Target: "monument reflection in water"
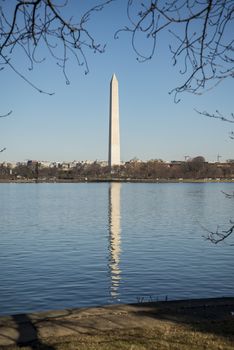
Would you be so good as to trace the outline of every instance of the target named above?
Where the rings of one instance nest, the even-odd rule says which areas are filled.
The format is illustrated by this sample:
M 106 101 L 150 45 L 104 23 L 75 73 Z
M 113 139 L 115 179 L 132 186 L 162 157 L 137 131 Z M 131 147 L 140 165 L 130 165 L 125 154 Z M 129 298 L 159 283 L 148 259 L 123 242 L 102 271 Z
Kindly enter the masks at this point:
M 121 220 L 120 205 L 121 205 L 120 201 L 121 183 L 110 183 L 109 192 L 109 253 L 110 251 L 109 260 L 109 269 L 111 278 L 111 282 L 110 293 L 112 298 L 118 300 L 119 295 L 119 291 L 118 291 L 120 283 L 121 277 L 120 263 L 121 243 Z

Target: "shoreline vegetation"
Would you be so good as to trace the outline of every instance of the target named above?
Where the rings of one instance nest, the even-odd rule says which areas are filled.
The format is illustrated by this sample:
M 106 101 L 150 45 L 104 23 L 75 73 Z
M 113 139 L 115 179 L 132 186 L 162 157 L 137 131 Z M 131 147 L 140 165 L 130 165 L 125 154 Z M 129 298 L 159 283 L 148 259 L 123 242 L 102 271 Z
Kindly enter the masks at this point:
M 201 182 L 234 182 L 234 160 L 230 160 L 224 163 L 217 162 L 213 163 L 206 162 L 204 157 L 199 156 L 185 161 L 173 161 L 169 163 L 158 159 L 147 161 L 141 161 L 137 159 L 133 159 L 120 165 L 115 165 L 110 169 L 106 161 L 95 161 L 75 162 L 65 163 L 29 161 L 22 163 L 0 163 L 0 182 L 27 183 L 35 183 L 72 182 L 76 183 L 83 182 L 144 182 L 155 183 L 186 182 L 190 183 Z
M 228 350 L 234 349 L 234 297 L 150 302 L 144 302 L 136 304 L 122 304 L 96 307 L 67 309 L 57 311 L 39 312 L 28 314 L 22 314 L 0 317 L 0 348 L 6 350 L 14 350 L 18 349 L 25 350 L 33 349 L 62 350 L 74 349 L 87 350 L 101 350 L 132 349 L 137 350 L 152 349 L 163 350 L 167 349 L 174 350 L 200 349 L 219 350 L 223 349 Z
M 110 177 L 104 178 L 86 177 L 88 178 L 70 179 L 59 179 L 55 178 L 41 179 L 33 178 L 29 179 L 25 178 L 17 179 L 0 179 L 0 183 L 109 183 L 113 182 L 128 183 L 234 183 L 234 178 L 230 179 L 187 179 L 161 179 L 127 178 L 126 179 L 120 178 Z

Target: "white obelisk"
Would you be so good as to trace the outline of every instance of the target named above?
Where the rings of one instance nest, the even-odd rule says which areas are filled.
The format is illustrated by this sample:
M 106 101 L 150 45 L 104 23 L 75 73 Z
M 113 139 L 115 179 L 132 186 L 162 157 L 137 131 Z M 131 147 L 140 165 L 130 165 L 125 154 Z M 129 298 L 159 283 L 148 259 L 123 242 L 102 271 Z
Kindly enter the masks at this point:
M 109 156 L 108 163 L 110 168 L 115 165 L 120 165 L 120 144 L 119 123 L 119 102 L 118 85 L 118 81 L 114 73 L 113 75 L 110 84 L 110 105 L 109 126 Z

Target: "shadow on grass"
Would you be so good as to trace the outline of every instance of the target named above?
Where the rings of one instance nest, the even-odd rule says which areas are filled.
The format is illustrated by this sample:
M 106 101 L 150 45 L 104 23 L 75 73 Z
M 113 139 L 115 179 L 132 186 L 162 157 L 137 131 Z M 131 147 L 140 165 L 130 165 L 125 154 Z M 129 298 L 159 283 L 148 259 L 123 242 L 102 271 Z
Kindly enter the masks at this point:
M 12 317 L 16 324 L 19 335 L 17 341 L 16 340 L 16 345 L 20 347 L 25 346 L 30 346 L 32 350 L 33 349 L 54 350 L 55 350 L 54 347 L 48 345 L 43 343 L 39 338 L 38 336 L 38 332 L 36 328 L 26 313 L 21 315 L 16 315 L 12 316 Z
M 231 339 L 234 341 L 234 298 L 219 298 L 215 299 L 205 299 L 178 301 L 174 301 L 150 303 L 143 303 L 137 304 L 137 310 L 134 314 L 140 317 L 145 316 L 164 321 L 169 321 L 189 327 L 190 329 L 204 333 L 210 333 Z
M 192 344 L 202 346 L 204 341 L 208 341 L 207 349 L 218 349 L 216 342 L 224 349 L 234 349 L 234 298 L 221 298 L 219 299 L 213 299 L 173 301 L 142 303 L 127 305 L 118 305 L 111 307 L 104 307 L 93 309 L 80 309 L 64 310 L 63 312 L 51 315 L 43 316 L 32 321 L 28 315 L 18 315 L 12 316 L 15 325 L 19 335 L 16 343 L 17 347 L 28 346 L 32 349 L 55 350 L 57 345 L 50 345 L 57 343 L 57 340 L 51 338 L 47 344 L 47 339 L 42 339 L 38 333 L 38 326 L 46 328 L 48 333 L 50 326 L 54 331 L 56 329 L 57 339 L 61 330 L 60 337 L 58 344 L 65 344 L 64 348 L 68 349 L 71 343 L 72 348 L 88 349 L 93 347 L 99 349 L 115 349 L 118 344 L 120 349 L 127 349 L 132 343 L 137 350 L 141 345 L 145 347 L 163 349 L 165 344 L 180 344 L 180 349 L 186 349 Z M 179 349 L 173 345 L 172 349 Z M 196 333 L 197 332 L 201 333 L 197 337 Z M 111 342 L 114 346 L 109 346 Z

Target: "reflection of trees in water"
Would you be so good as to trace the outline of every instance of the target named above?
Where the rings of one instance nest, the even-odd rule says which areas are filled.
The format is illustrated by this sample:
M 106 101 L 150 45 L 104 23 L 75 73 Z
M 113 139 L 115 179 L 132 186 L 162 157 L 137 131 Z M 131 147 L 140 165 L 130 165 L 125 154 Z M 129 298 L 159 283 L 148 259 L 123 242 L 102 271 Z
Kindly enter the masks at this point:
M 109 260 L 109 269 L 111 277 L 111 286 L 110 291 L 112 298 L 117 299 L 119 294 L 118 290 L 121 278 L 121 272 L 119 266 L 120 261 L 121 243 L 121 239 L 120 235 L 121 231 L 120 198 L 121 183 L 111 183 L 109 189 L 109 253 L 110 251 Z

